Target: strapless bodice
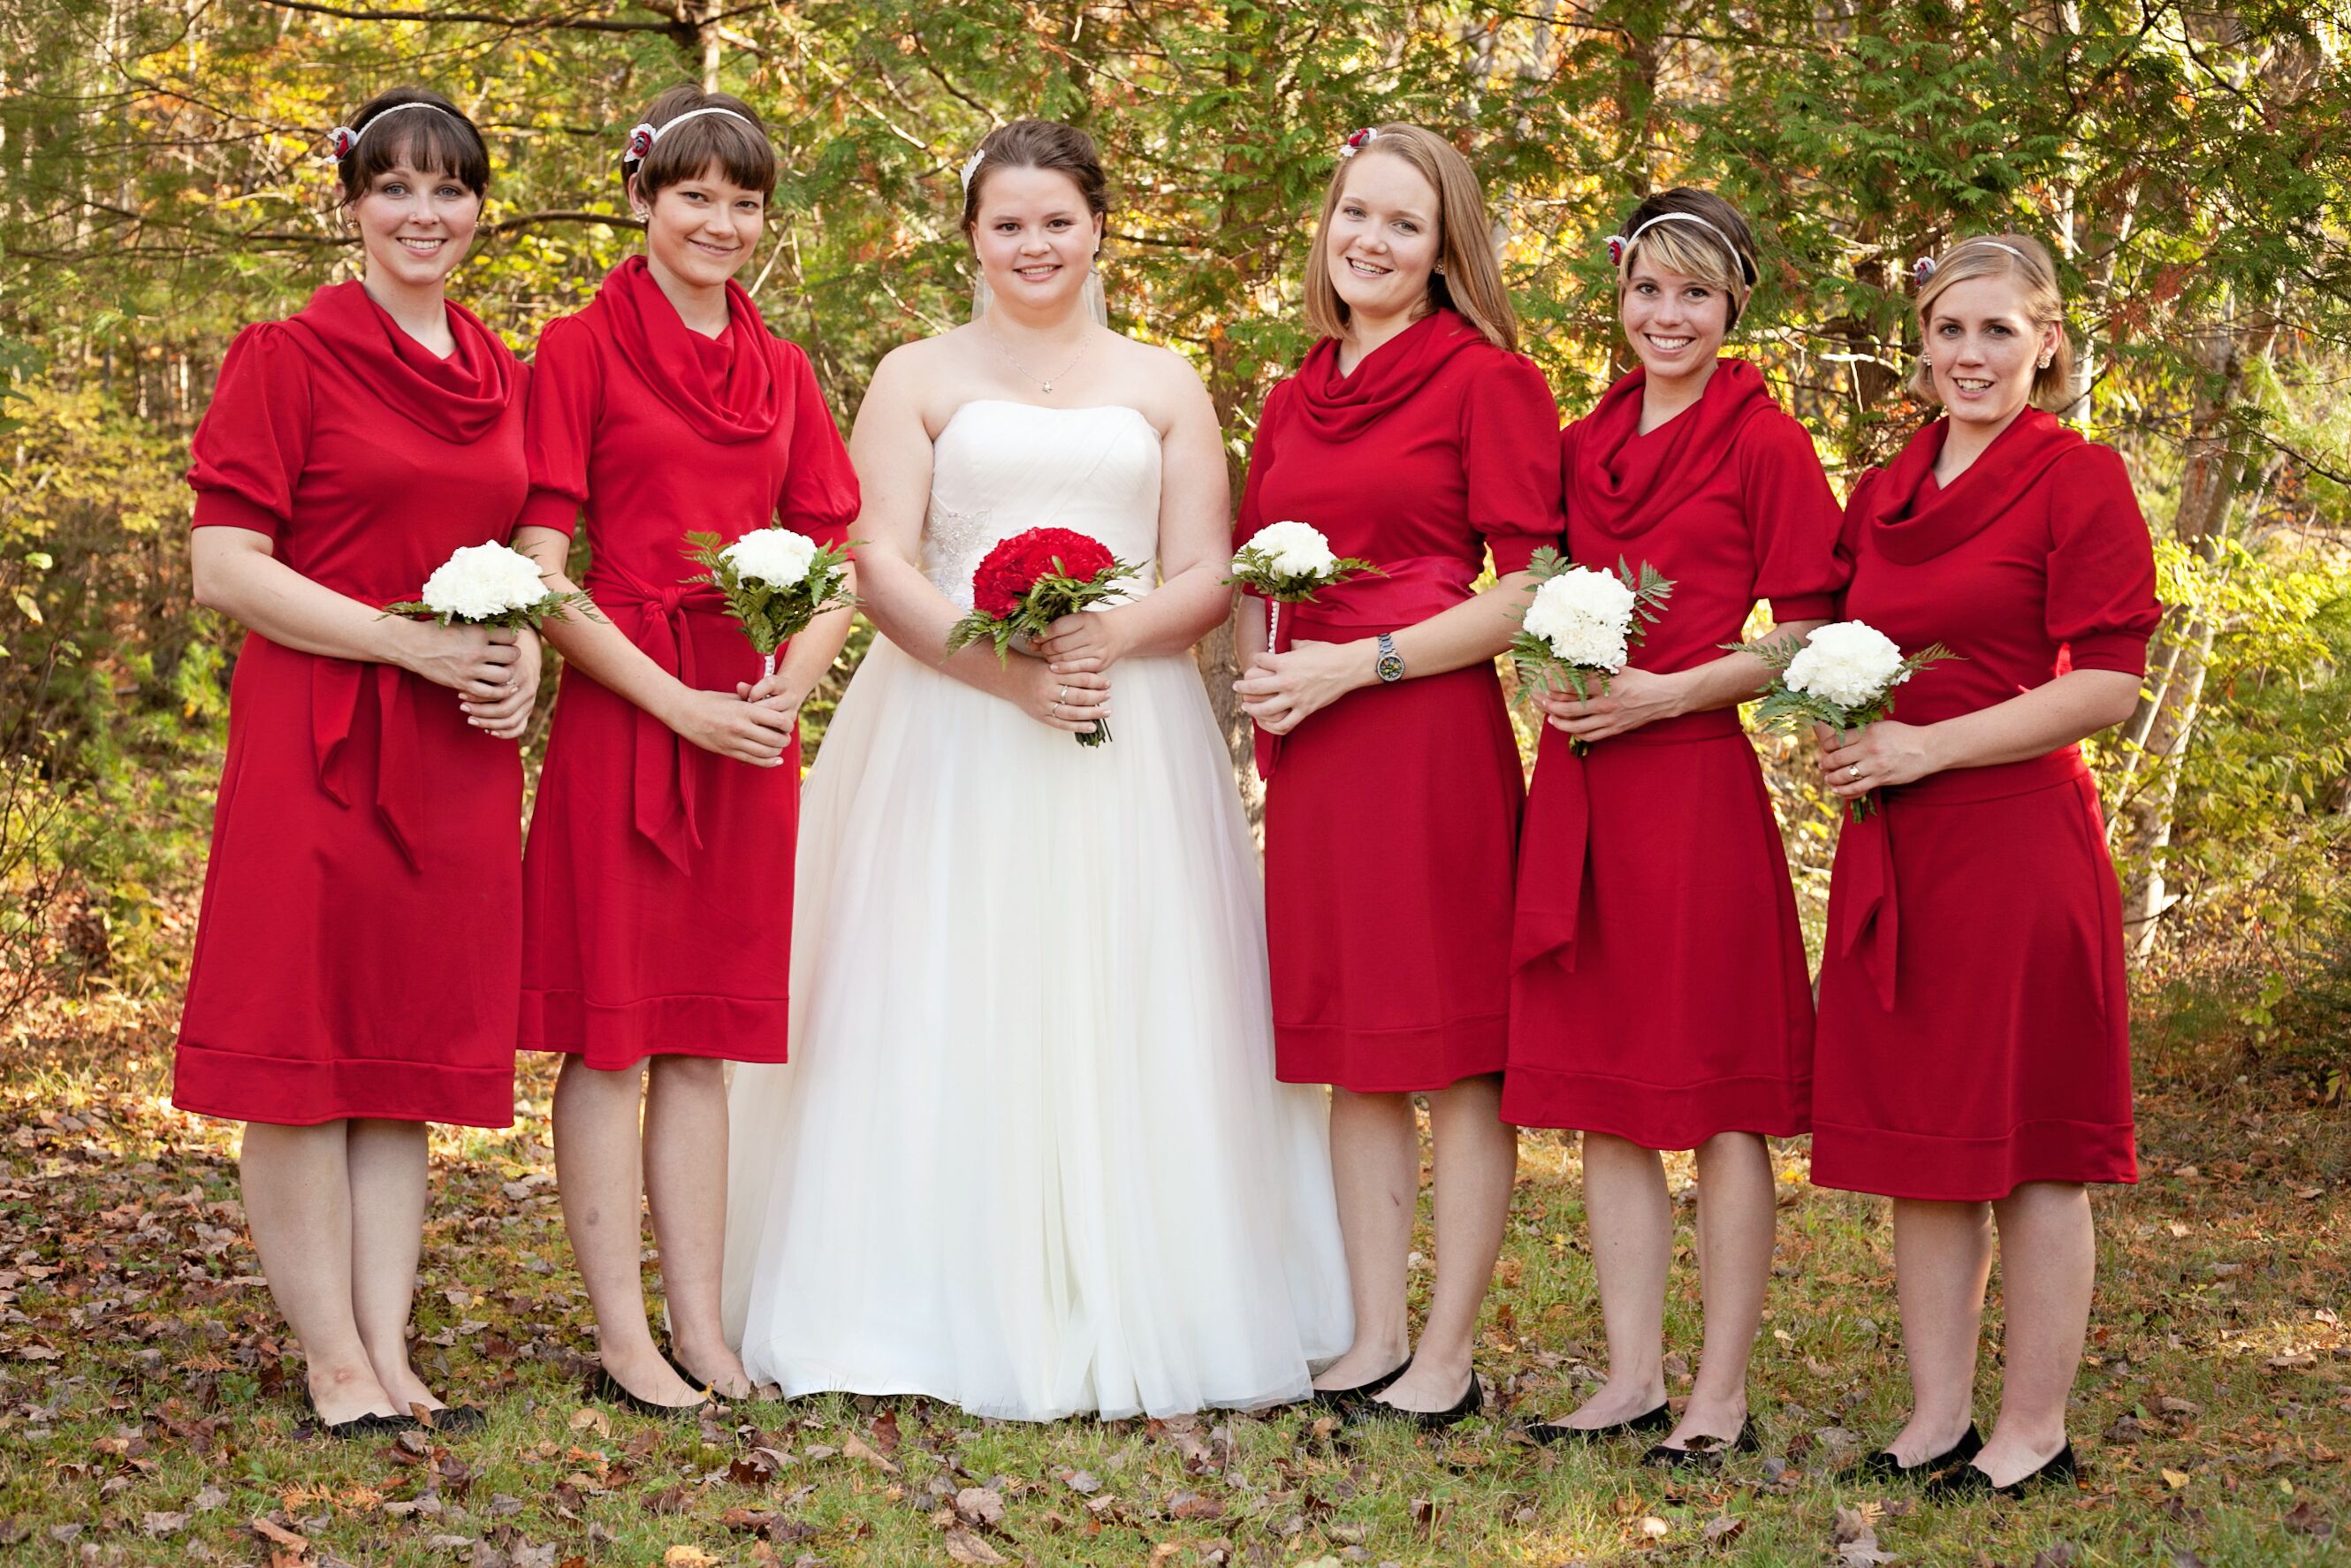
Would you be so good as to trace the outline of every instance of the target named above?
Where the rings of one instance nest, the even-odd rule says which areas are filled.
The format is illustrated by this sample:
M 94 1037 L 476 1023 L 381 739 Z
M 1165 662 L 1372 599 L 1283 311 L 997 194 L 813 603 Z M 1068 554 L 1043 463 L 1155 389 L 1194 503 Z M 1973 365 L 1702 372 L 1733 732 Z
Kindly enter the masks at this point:
M 971 608 L 973 573 L 990 548 L 1004 538 L 1039 526 L 1067 528 L 1095 538 L 1139 571 L 1131 594 L 1145 593 L 1157 582 L 1156 547 L 1161 493 L 1162 453 L 1158 432 L 1138 410 L 1123 405 L 1061 408 L 984 398 L 959 406 L 935 441 L 931 495 L 922 543 L 925 575 L 960 610 Z

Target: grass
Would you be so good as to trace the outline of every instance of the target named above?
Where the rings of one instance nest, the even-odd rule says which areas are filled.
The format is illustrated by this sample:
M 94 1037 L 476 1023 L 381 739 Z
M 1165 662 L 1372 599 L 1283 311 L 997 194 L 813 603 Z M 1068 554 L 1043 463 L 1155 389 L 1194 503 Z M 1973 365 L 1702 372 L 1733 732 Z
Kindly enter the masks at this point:
M 416 1315 L 421 1366 L 447 1397 L 489 1405 L 485 1433 L 332 1445 L 306 1436 L 298 1359 L 274 1312 L 240 1226 L 230 1130 L 168 1109 L 169 1013 L 115 1000 L 43 1017 L 0 1053 L 0 1562 L 75 1563 L 201 1563 L 559 1568 L 609 1563 L 1535 1564 L 1723 1561 L 1761 1564 L 2285 1563 L 2339 1559 L 2351 1513 L 2351 1348 L 2343 1187 L 2351 1165 L 2351 1120 L 2253 1083 L 2203 1096 L 2161 1088 L 2141 1095 L 2142 1186 L 2102 1195 L 2100 1297 L 2071 1429 L 2087 1467 L 2081 1487 L 2006 1505 L 1924 1506 L 1913 1492 L 1841 1479 L 1839 1463 L 1892 1429 L 1903 1400 L 1885 1207 L 1804 1185 L 1802 1144 L 1781 1146 L 1781 1256 L 1751 1389 L 1764 1447 L 1708 1477 L 1640 1469 L 1629 1445 L 1566 1454 L 1512 1438 L 1511 1427 L 1565 1410 L 1594 1378 L 1599 1336 L 1572 1141 L 1530 1135 L 1480 1360 L 1496 1404 L 1449 1437 L 1339 1430 L 1303 1413 L 1028 1427 L 978 1422 L 929 1401 L 850 1398 L 748 1406 L 683 1428 L 583 1405 L 578 1390 L 590 1334 L 552 1195 L 542 1066 L 525 1071 L 527 1113 L 510 1133 L 436 1139 L 436 1190 Z M 1685 1254 L 1667 1324 L 1677 1394 L 1696 1345 L 1694 1286 Z M 1999 1375 L 1989 1356 L 1978 1409 L 1989 1420 Z

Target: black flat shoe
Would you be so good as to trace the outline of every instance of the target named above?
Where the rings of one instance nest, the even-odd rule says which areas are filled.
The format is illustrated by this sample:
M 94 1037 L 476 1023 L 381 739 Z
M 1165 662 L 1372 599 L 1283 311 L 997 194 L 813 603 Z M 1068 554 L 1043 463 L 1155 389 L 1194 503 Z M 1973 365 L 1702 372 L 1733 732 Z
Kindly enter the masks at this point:
M 1577 1427 L 1560 1422 L 1535 1423 L 1522 1429 L 1525 1436 L 1534 1442 L 1544 1444 L 1597 1442 L 1636 1434 L 1670 1429 L 1674 1423 L 1669 1404 L 1661 1404 L 1652 1409 L 1619 1422 L 1595 1427 Z
M 1706 1435 L 1693 1437 L 1686 1447 L 1675 1448 L 1662 1443 L 1652 1446 L 1644 1452 L 1641 1462 L 1645 1465 L 1669 1468 L 1711 1468 L 1719 1466 L 1726 1453 L 1752 1453 L 1759 1447 L 1750 1418 L 1743 1421 L 1738 1435 L 1729 1440 Z
M 2069 1441 L 2046 1463 L 2015 1481 L 2003 1486 L 1994 1486 L 1989 1473 L 1970 1462 L 1929 1481 L 1925 1490 L 1928 1500 L 1937 1501 L 1962 1501 L 1990 1498 L 2014 1499 L 2044 1483 L 2062 1481 L 2071 1487 L 2077 1478 L 2077 1463 Z
M 390 1416 L 370 1413 L 340 1422 L 329 1423 L 319 1418 L 313 1406 L 310 1412 L 319 1435 L 339 1441 L 392 1436 L 416 1427 L 420 1425 L 412 1416 L 402 1415 Z
M 1482 1386 L 1473 1368 L 1466 1392 L 1452 1406 L 1434 1411 L 1409 1410 L 1372 1398 L 1365 1400 L 1347 1412 L 1349 1420 L 1395 1420 L 1410 1422 L 1423 1431 L 1443 1430 L 1483 1410 Z
M 714 1396 L 706 1386 L 695 1384 L 704 1396 L 693 1404 L 677 1406 L 663 1405 L 634 1395 L 600 1366 L 594 1377 L 588 1382 L 586 1393 L 589 1398 L 603 1403 L 619 1406 L 640 1414 L 661 1419 L 690 1418 L 714 1404 Z
M 1353 1406 L 1365 1402 L 1392 1385 L 1408 1371 L 1413 1358 L 1408 1354 L 1405 1361 L 1387 1373 L 1364 1383 L 1342 1388 L 1313 1389 L 1311 1403 L 1334 1414 L 1345 1415 Z
M 454 1435 L 481 1430 L 487 1423 L 486 1412 L 477 1406 L 443 1406 L 430 1412 L 430 1428 L 438 1433 Z
M 1965 1463 L 1980 1452 L 1983 1443 L 1977 1427 L 1971 1422 L 1960 1438 L 1949 1449 L 1913 1465 L 1903 1465 L 1890 1450 L 1877 1450 L 1853 1466 L 1850 1473 L 1857 1479 L 1925 1482 L 1945 1469 Z

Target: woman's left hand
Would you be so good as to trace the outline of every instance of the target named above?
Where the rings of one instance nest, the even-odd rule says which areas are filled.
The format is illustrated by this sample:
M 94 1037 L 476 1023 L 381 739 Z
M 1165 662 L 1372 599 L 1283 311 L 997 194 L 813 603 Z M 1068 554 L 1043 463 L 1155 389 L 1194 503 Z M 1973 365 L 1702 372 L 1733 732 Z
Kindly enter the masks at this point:
M 776 674 L 765 677 L 755 684 L 738 682 L 736 688 L 738 696 L 749 702 L 761 704 L 781 714 L 796 717 L 799 709 L 808 695 L 810 688 L 779 667 Z
M 1075 612 L 1054 621 L 1036 641 L 1034 652 L 1048 662 L 1050 671 L 1056 674 L 1104 673 L 1130 651 L 1123 632 L 1126 619 L 1115 609 Z
M 1270 734 L 1285 735 L 1315 712 L 1376 678 L 1376 670 L 1364 644 L 1304 641 L 1280 653 L 1259 653 L 1234 687 L 1249 716 Z
M 492 641 L 513 643 L 517 655 L 514 663 L 507 666 L 507 680 L 503 693 L 495 698 L 459 697 L 461 708 L 472 725 L 500 739 L 519 739 L 527 729 L 535 706 L 539 684 L 542 645 L 537 633 L 526 627 L 510 633 L 494 632 Z
M 1677 677 L 1628 667 L 1607 678 L 1606 688 L 1587 701 L 1577 701 L 1571 689 L 1556 688 L 1545 693 L 1541 699 L 1551 727 L 1587 744 L 1634 731 L 1648 724 L 1681 714 L 1682 682 Z
M 1824 725 L 1814 724 L 1814 737 L 1820 749 L 1820 767 L 1824 785 L 1838 797 L 1850 801 L 1876 789 L 1907 784 L 1942 769 L 1929 745 L 1931 727 L 1911 726 L 1883 719 L 1841 736 Z

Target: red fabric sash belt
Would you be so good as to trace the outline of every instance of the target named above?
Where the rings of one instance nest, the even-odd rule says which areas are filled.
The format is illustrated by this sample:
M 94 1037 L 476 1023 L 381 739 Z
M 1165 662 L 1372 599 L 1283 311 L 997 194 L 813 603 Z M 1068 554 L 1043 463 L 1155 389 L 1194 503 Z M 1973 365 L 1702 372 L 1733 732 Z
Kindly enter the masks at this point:
M 633 826 L 681 872 L 688 870 L 688 855 L 703 847 L 697 826 L 695 772 L 685 754 L 693 746 L 642 707 L 635 711 L 632 760 Z M 591 570 L 583 586 L 601 611 L 635 610 L 642 622 L 632 639 L 656 664 L 686 686 L 699 689 L 693 643 L 685 617 L 695 612 L 724 613 L 723 596 L 707 585 L 679 583 L 655 587 L 616 569 Z
M 1536 776 L 1522 819 L 1510 958 L 1512 972 L 1548 957 L 1573 972 L 1579 911 L 1585 880 L 1591 833 L 1587 758 L 1577 755 L 1569 737 L 1545 723 L 1540 738 Z M 1596 749 L 1707 742 L 1745 737 L 1736 709 L 1726 708 L 1657 721 L 1635 731 L 1596 743 Z
M 1272 653 L 1288 652 L 1298 641 L 1343 642 L 1396 631 L 1426 619 L 1468 598 L 1480 567 L 1454 556 L 1424 556 L 1376 562 L 1388 575 L 1382 577 L 1364 576 L 1323 591 L 1321 602 L 1280 605 Z M 1254 734 L 1254 756 L 1260 779 L 1270 782 L 1283 737 L 1259 727 Z
M 1991 767 L 1942 772 L 1907 785 L 1875 792 L 1878 808 L 1860 821 L 1845 821 L 1833 867 L 1830 900 L 1834 940 L 1841 956 L 1861 964 L 1885 1009 L 1895 1007 L 1900 913 L 1891 841 L 1903 807 L 1911 803 L 1946 805 L 1984 801 L 2034 791 L 2087 774 L 2087 765 L 2077 747 L 2067 747 L 2036 758 Z M 1918 831 L 1907 823 L 1902 831 Z
M 353 805 L 354 785 L 349 776 L 349 743 L 357 727 L 362 696 L 371 688 L 374 691 L 378 744 L 371 802 L 381 822 L 413 871 L 420 869 L 415 845 L 423 816 L 424 780 L 408 673 L 395 665 L 306 654 L 283 650 L 310 663 L 310 712 L 315 768 L 320 788 L 328 797 L 347 810 Z M 277 649 L 277 644 L 256 639 L 262 645 Z

